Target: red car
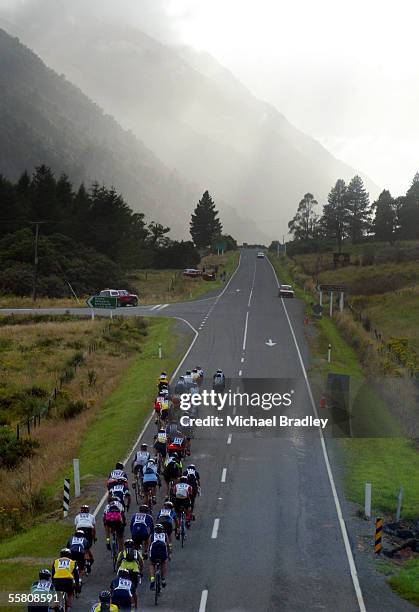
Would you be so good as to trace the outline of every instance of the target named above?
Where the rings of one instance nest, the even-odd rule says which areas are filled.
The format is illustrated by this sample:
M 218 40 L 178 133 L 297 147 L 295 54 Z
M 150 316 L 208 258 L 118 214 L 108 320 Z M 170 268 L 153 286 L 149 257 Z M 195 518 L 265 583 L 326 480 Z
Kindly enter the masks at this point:
M 126 290 L 104 289 L 106 290 L 101 291 L 99 295 L 107 297 L 117 297 L 117 304 L 119 307 L 128 306 L 137 306 L 139 302 L 138 295 L 130 293 Z

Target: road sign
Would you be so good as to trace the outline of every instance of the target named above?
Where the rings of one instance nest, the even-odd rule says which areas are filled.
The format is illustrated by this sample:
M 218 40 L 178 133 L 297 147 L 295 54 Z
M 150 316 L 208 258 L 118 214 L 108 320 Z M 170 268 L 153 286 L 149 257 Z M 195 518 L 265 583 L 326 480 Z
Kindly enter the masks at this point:
M 319 291 L 332 292 L 346 292 L 348 288 L 344 285 L 340 284 L 323 284 L 319 285 Z
M 93 296 L 86 300 L 87 305 L 92 308 L 113 309 L 117 308 L 117 297 L 105 296 L 99 296 L 95 295 L 97 296 Z

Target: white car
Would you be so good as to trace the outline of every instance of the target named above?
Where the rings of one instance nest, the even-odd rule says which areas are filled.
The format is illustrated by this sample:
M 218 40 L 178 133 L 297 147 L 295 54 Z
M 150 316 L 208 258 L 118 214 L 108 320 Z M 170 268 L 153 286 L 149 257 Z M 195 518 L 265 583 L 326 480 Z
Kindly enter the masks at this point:
M 294 291 L 291 285 L 282 284 L 279 286 L 278 297 L 285 298 L 293 298 L 294 296 Z
M 265 258 L 265 256 L 264 252 L 261 251 L 257 253 L 257 258 Z

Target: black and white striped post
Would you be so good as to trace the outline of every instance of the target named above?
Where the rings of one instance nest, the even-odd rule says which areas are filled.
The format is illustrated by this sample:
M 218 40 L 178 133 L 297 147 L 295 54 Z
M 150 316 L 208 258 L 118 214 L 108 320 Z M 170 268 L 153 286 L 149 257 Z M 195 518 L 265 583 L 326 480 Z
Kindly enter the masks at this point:
M 65 519 L 68 515 L 69 506 L 70 498 L 70 479 L 65 478 L 64 480 L 63 499 L 63 515 Z

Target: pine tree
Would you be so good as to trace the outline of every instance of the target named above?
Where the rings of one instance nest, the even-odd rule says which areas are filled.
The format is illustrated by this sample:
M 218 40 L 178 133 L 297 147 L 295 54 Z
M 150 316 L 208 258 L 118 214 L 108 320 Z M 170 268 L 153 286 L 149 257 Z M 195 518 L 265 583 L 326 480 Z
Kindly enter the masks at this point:
M 404 239 L 419 239 L 419 172 L 417 172 L 414 177 L 411 185 L 399 209 L 399 238 Z
M 393 242 L 395 237 L 396 217 L 395 202 L 388 190 L 383 190 L 378 199 L 373 205 L 375 212 L 375 217 L 373 223 L 373 231 L 375 240 Z
M 371 212 L 369 200 L 369 195 L 366 191 L 361 177 L 357 175 L 352 178 L 348 186 L 346 197 L 346 209 L 348 213 L 349 231 L 349 235 L 353 244 L 361 241 L 367 231 L 369 231 L 371 224 Z
M 319 217 L 314 210 L 318 203 L 317 201 L 311 193 L 306 193 L 300 202 L 295 216 L 288 224 L 289 232 L 294 235 L 294 239 L 307 242 L 314 239 L 317 233 L 319 222 Z
M 348 212 L 346 208 L 347 187 L 343 179 L 339 179 L 331 190 L 328 196 L 328 202 L 324 207 L 321 222 L 322 231 L 324 238 L 337 244 L 339 252 L 341 252 L 343 240 L 346 239 L 348 227 Z
M 198 203 L 191 217 L 190 228 L 190 233 L 197 248 L 205 248 L 211 245 L 214 237 L 222 232 L 222 225 L 219 219 L 217 218 L 219 213 L 215 208 L 215 204 L 208 191 L 205 191 L 201 199 Z

